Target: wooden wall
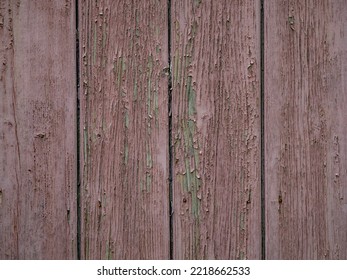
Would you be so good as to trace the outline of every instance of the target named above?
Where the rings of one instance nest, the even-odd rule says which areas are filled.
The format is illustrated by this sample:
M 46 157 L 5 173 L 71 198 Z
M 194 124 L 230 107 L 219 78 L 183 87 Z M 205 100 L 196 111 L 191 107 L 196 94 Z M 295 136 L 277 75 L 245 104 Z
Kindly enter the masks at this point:
M 153 0 L 113 1 L 109 0 L 23 1 L 0 0 L 0 259 L 347 259 L 347 72 L 347 2 L 342 0 L 268 0 Z

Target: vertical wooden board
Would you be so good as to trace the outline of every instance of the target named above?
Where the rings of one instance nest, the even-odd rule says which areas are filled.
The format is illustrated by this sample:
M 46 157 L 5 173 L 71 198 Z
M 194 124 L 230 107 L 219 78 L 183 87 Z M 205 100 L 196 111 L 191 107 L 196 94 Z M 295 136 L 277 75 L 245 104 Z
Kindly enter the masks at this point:
M 261 251 L 260 182 L 260 1 L 228 1 L 174 0 L 172 4 L 172 23 L 171 44 L 173 84 L 172 98 L 173 116 L 173 130 L 172 134 L 174 175 L 173 185 L 174 201 L 173 226 L 174 258 L 179 259 L 259 259 Z
M 346 93 L 347 85 L 347 2 L 335 0 L 329 1 L 322 0 L 316 1 L 310 0 L 276 1 L 265 1 L 265 34 L 265 72 L 264 76 L 265 94 L 265 160 L 266 214 L 266 258 L 271 259 L 347 259 L 347 254 L 347 97 Z
M 169 255 L 169 213 L 168 170 L 167 162 L 168 158 L 168 81 L 167 2 L 162 0 L 136 1 L 80 1 L 80 10 L 81 94 L 81 130 L 82 184 L 81 188 L 82 208 L 82 259 L 167 259 Z
M 1 43 L 0 58 L 0 187 L 0 259 L 66 259 L 77 258 L 76 226 L 76 128 L 75 29 L 75 1 L 22 1 L 0 0 L 0 39 Z

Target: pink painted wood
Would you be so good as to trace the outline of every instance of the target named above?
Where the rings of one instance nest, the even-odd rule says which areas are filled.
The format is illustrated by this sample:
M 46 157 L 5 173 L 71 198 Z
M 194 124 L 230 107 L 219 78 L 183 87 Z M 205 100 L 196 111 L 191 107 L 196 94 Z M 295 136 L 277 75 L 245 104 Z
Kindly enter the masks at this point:
M 285 1 L 274 1 L 265 1 L 265 124 L 266 228 L 266 258 L 271 259 L 347 259 L 347 93 L 347 1 L 305 1 L 301 0 Z
M 265 144 L 265 258 L 270 259 L 347 259 L 347 253 L 347 79 L 347 2 L 342 0 L 316 0 L 264 1 L 264 111 L 265 131 L 261 135 L 260 34 L 260 0 L 231 1 L 171 0 L 170 19 L 166 0 L 141 1 L 79 0 L 80 62 L 80 127 L 81 221 L 77 220 L 77 138 L 75 1 L 20 1 L 0 0 L 0 259 L 77 259 L 77 224 L 81 224 L 81 258 L 86 259 L 166 259 L 170 257 L 170 236 L 174 259 L 259 259 L 261 255 L 261 200 L 260 196 L 261 136 Z M 168 142 L 169 48 L 171 52 L 172 96 L 173 212 L 169 214 L 169 157 Z M 168 41 L 170 25 L 171 47 Z
M 172 15 L 171 19 L 173 91 L 172 96 L 173 117 L 174 175 L 173 185 L 174 199 L 174 259 L 257 259 L 261 257 L 260 177 L 260 1 L 202 1 L 174 0 L 172 4 Z
M 168 82 L 167 67 L 168 63 L 167 2 L 163 0 L 133 1 L 80 1 L 81 63 L 81 159 L 82 187 L 81 191 L 82 205 L 82 259 L 168 259 L 169 255 L 168 133 Z
M 1 0 L 0 5 L 0 130 L 0 259 L 68 259 L 77 257 L 76 227 L 77 223 L 76 214 L 76 101 L 75 34 L 75 1 L 21 1 Z

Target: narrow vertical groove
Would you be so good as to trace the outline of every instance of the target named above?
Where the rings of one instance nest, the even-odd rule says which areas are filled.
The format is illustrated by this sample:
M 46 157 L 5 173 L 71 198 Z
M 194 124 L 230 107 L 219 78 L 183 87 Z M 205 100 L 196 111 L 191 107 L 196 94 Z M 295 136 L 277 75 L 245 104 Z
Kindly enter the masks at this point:
M 265 138 L 264 129 L 265 126 L 264 121 L 264 0 L 261 0 L 260 23 L 260 63 L 261 67 L 260 82 L 261 83 L 260 88 L 260 99 L 261 129 L 261 259 L 266 260 L 266 246 L 265 242 L 266 242 L 265 236 L 266 232 L 265 231 L 266 227 L 265 222 L 266 222 L 265 215 L 266 217 L 265 208 L 265 143 L 264 136 Z
M 81 184 L 80 167 L 80 100 L 79 95 L 80 79 L 79 48 L 79 8 L 78 1 L 80 0 L 75 0 L 75 15 L 76 37 L 76 94 L 76 121 L 77 129 L 76 127 L 77 151 L 77 208 L 77 259 L 80 260 L 81 258 L 81 205 L 80 188 Z
M 173 259 L 173 205 L 173 163 L 172 130 L 172 77 L 171 54 L 171 0 L 168 0 L 167 4 L 168 12 L 168 62 L 169 68 L 168 91 L 168 142 L 169 148 L 168 146 L 169 152 L 169 211 L 170 223 L 169 221 L 170 229 L 170 235 L 169 239 L 170 245 L 169 255 L 171 260 Z

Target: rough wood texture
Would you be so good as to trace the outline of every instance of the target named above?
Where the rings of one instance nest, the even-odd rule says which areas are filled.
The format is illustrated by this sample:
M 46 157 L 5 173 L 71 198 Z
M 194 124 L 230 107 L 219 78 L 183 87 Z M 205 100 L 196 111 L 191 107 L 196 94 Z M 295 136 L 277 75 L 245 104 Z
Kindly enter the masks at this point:
M 81 128 L 82 184 L 81 188 L 82 204 L 82 259 L 167 259 L 169 255 L 169 213 L 168 172 L 168 106 L 167 102 L 168 86 L 167 2 L 163 0 L 135 1 L 84 1 L 80 1 L 81 67 Z
M 306 1 L 302 0 L 292 1 L 274 1 L 265 1 L 265 124 L 266 228 L 266 258 L 271 259 L 347 259 L 347 93 L 347 1 Z
M 260 259 L 261 244 L 260 191 L 260 27 L 260 1 L 230 1 L 226 0 L 210 1 L 199 1 L 177 0 L 172 2 L 172 54 L 173 92 L 172 96 L 173 116 L 174 176 L 174 259 Z
M 63 259 L 76 258 L 77 241 L 76 237 L 76 124 L 75 21 L 74 1 L 22 1 L 0 0 L 0 7 L 0 132 L 0 259 Z

